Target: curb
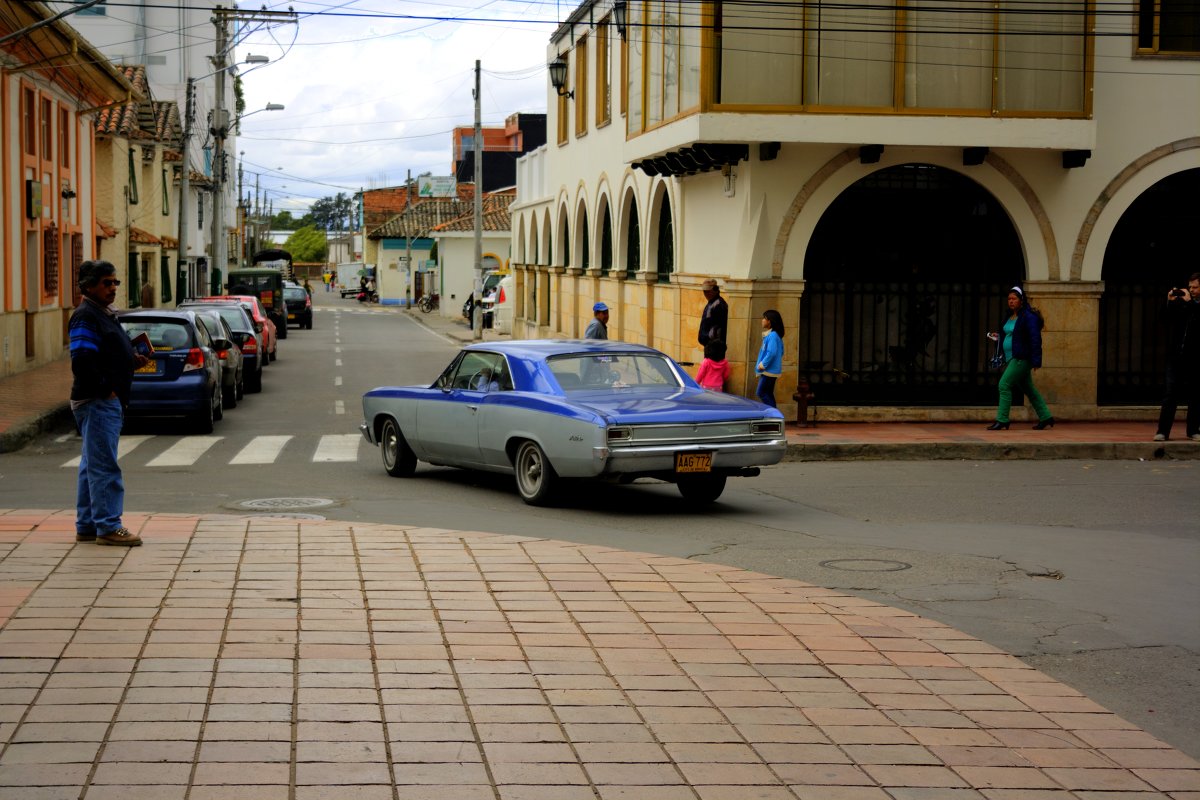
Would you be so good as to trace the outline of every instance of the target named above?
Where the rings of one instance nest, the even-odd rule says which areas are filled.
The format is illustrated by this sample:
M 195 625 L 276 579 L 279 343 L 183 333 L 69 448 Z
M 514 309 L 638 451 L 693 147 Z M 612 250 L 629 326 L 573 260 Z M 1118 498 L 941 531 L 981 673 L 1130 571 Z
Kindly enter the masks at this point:
M 921 443 L 789 443 L 784 461 L 890 460 L 1086 460 L 1200 460 L 1200 444 L 1189 442 L 1157 442 L 1008 443 L 949 443 L 943 442 Z
M 0 454 L 15 452 L 21 449 L 33 439 L 46 432 L 66 425 L 69 421 L 73 421 L 69 402 L 65 402 L 60 405 L 54 407 L 28 419 L 18 422 L 6 431 L 0 432 Z

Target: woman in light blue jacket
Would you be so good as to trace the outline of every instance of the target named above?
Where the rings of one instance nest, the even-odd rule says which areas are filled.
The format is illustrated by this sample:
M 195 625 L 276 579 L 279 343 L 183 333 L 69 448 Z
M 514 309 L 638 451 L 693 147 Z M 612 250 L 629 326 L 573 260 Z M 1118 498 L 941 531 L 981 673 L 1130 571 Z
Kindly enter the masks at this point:
M 777 310 L 769 309 L 764 312 L 762 318 L 763 339 L 756 363 L 756 373 L 758 377 L 757 396 L 762 403 L 775 407 L 774 389 L 776 381 L 781 376 L 782 368 L 784 325 L 780 314 Z

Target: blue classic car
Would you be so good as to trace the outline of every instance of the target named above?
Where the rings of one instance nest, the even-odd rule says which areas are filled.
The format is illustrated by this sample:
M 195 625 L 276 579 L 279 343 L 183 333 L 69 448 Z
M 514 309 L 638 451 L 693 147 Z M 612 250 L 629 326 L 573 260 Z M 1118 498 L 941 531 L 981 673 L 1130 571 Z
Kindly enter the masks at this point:
M 598 478 L 626 482 L 644 476 L 675 483 L 684 497 L 702 504 L 714 501 L 722 494 L 728 476 L 757 476 L 759 466 L 779 463 L 786 450 L 783 415 L 775 409 L 741 397 L 703 390 L 668 356 L 649 347 L 612 341 L 532 340 L 465 346 L 430 387 L 379 387 L 364 393 L 362 434 L 372 444 L 381 444 L 383 466 L 392 477 L 412 476 L 418 460 L 436 464 L 514 474 L 519 495 L 529 504 L 549 503 L 559 478 Z

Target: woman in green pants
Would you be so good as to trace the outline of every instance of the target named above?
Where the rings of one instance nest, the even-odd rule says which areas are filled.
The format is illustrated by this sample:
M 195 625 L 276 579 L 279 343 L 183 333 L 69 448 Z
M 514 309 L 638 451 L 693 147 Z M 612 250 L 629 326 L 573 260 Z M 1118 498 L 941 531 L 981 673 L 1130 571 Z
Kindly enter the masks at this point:
M 1018 388 L 1026 394 L 1039 420 L 1033 427 L 1038 431 L 1053 426 L 1055 421 L 1041 395 L 1033 384 L 1032 371 L 1042 366 L 1041 330 L 1043 325 L 1042 317 L 1027 304 L 1023 291 L 1015 286 L 1008 292 L 1007 303 L 1010 315 L 1000 334 L 988 334 L 993 338 L 999 335 L 1001 347 L 1006 359 L 1006 365 L 999 383 L 999 403 L 995 422 L 989 426 L 987 430 L 1001 430 L 1010 428 L 1009 416 L 1014 388 Z

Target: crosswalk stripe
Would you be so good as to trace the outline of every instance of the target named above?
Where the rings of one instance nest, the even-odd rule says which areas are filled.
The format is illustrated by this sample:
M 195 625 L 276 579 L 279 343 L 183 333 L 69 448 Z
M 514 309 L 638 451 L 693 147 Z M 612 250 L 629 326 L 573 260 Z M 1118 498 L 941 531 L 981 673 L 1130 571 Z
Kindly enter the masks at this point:
M 126 456 L 141 444 L 150 439 L 155 437 L 152 435 L 135 435 L 133 436 L 124 436 L 120 437 L 118 445 L 118 461 Z M 62 467 L 78 467 L 81 462 L 81 456 L 78 456 L 63 464 Z
M 363 437 L 359 434 L 322 435 L 316 451 L 312 461 L 317 462 L 341 462 L 356 461 L 358 457 L 358 446 Z
M 335 400 L 335 414 L 341 415 L 345 413 L 345 405 L 343 400 Z
M 195 436 L 182 439 L 155 458 L 148 462 L 147 467 L 185 466 L 193 464 L 209 449 L 224 438 L 220 436 Z
M 283 448 L 293 437 L 289 435 L 283 435 L 269 436 L 265 435 L 256 437 L 247 444 L 229 463 L 233 465 L 250 464 L 268 464 L 273 463 Z

